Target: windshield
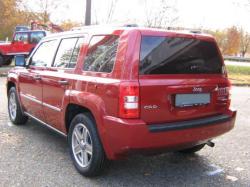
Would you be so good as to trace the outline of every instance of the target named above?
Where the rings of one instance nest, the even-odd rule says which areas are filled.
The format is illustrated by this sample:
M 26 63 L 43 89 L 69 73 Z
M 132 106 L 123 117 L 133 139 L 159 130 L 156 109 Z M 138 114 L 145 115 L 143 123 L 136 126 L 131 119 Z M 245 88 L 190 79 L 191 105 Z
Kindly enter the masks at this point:
M 220 56 L 215 42 L 211 42 L 194 39 L 186 38 L 173 38 L 153 36 L 142 36 L 141 48 L 140 57 L 140 74 L 222 74 L 222 64 Z

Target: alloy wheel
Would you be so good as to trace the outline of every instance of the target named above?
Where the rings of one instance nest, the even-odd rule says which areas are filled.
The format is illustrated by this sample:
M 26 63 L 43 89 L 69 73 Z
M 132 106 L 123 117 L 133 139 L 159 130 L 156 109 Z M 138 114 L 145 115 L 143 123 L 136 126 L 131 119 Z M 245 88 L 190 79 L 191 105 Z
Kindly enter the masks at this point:
M 85 125 L 81 123 L 80 123 L 76 125 L 73 131 L 72 140 L 72 148 L 74 157 L 78 165 L 82 167 L 86 167 L 90 164 L 92 159 L 93 149 L 92 140 L 89 132 Z

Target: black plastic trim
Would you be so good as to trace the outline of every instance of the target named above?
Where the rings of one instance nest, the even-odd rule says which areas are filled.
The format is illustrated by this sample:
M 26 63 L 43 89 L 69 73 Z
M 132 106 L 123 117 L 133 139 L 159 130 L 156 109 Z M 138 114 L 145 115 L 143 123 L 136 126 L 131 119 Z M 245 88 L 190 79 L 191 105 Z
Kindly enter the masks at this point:
M 217 125 L 215 124 L 226 122 L 231 120 L 232 118 L 231 116 L 223 114 L 224 115 L 221 115 L 210 117 L 199 119 L 186 121 L 167 123 L 161 124 L 157 124 L 149 125 L 149 131 L 154 133 L 159 132 L 171 131 L 185 129 L 194 128 L 202 126 L 211 125 Z

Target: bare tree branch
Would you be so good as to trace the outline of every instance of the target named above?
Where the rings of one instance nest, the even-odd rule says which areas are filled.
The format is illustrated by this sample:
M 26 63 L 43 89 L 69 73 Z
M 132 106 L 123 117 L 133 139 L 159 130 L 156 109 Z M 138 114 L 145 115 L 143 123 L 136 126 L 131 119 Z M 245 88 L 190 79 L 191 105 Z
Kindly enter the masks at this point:
M 248 51 L 250 47 L 250 37 L 249 33 L 245 32 L 241 27 L 240 32 L 240 52 L 242 57 L 246 57 L 245 56 Z
M 112 0 L 111 3 L 110 8 L 109 6 L 108 16 L 106 22 L 106 23 L 110 23 L 112 21 L 113 15 L 115 11 L 118 0 Z
M 145 25 L 149 27 L 162 28 L 170 27 L 175 23 L 177 22 L 179 18 L 176 13 L 177 13 L 177 11 L 175 5 L 168 3 L 171 1 L 167 0 L 161 0 L 159 4 L 159 7 L 156 7 L 152 8 L 152 6 L 149 6 L 149 1 L 147 0 L 144 1 L 145 5 L 146 17 L 146 21 Z M 153 2 L 151 1 L 150 1 L 151 3 Z

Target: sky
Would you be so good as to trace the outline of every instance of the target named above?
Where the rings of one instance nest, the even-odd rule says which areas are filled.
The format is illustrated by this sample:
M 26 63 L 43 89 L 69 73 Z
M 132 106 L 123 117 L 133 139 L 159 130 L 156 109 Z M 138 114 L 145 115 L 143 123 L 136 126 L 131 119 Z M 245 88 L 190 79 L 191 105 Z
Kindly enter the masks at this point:
M 250 32 L 250 0 L 179 0 L 166 0 L 170 6 L 175 7 L 175 11 L 171 11 L 171 15 L 179 19 L 171 26 L 175 26 L 189 28 L 218 29 L 223 29 L 233 25 L 241 27 Z M 116 6 L 111 23 L 115 24 L 136 23 L 143 26 L 148 15 L 157 15 L 161 0 L 117 0 Z M 84 22 L 85 4 L 85 0 L 57 0 L 57 2 L 62 5 L 53 10 L 51 17 L 53 22 L 58 23 L 64 20 L 70 20 L 78 22 Z M 92 20 L 94 23 L 97 19 L 99 23 L 104 24 L 106 23 L 108 11 L 112 0 L 92 0 Z M 37 0 L 28 0 L 30 8 L 36 11 L 39 10 L 37 4 Z M 249 1 L 249 7 L 246 5 Z

